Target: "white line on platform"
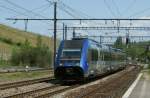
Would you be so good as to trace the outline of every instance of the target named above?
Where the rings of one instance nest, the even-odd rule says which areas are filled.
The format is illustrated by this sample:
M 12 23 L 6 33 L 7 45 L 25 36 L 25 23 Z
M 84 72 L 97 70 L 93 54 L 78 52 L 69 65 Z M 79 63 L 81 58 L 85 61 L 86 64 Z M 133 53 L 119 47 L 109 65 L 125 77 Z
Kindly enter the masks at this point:
M 141 72 L 136 79 L 129 88 L 125 93 L 122 98 L 129 98 L 130 95 L 133 90 L 137 84 L 143 74 Z

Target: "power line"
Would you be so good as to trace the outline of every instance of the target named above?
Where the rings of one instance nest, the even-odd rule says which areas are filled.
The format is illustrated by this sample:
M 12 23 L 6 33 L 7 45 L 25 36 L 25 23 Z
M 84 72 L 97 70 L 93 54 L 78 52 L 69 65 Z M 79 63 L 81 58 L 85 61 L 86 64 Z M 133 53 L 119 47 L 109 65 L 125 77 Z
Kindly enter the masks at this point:
M 12 2 L 8 0 L 6 0 L 4 1 L 16 7 L 17 8 L 19 8 L 25 11 L 27 11 L 25 12 L 20 12 L 16 10 L 9 8 L 5 6 L 1 6 L 1 7 L 5 7 L 4 8 L 14 12 L 20 15 L 24 15 L 25 16 L 30 17 L 28 13 L 27 12 L 28 12 L 33 14 L 34 16 L 38 16 L 43 18 L 47 18 L 46 17 L 32 11 L 34 10 L 41 9 L 39 8 L 46 7 L 44 6 L 48 4 L 45 4 L 39 7 L 35 8 L 31 10 L 29 10 L 23 7 Z M 49 22 L 46 22 L 40 21 L 47 24 L 49 24 Z M 51 6 L 51 5 L 50 4 L 50 6 Z M 26 15 L 26 13 L 27 13 L 27 14 Z
M 46 12 L 46 8 L 47 9 L 52 5 L 49 6 L 48 4 L 44 4 L 44 5 L 34 8 L 29 11 L 32 11 L 39 10 L 38 13 L 42 12 L 42 14 L 45 10 Z M 26 12 L 25 11 L 25 13 L 26 13 Z
M 112 2 L 114 5 L 117 11 L 117 13 L 121 16 L 122 16 L 116 3 L 114 0 L 112 0 Z
M 55 3 L 49 0 L 45 0 L 51 4 L 53 4 Z
M 20 15 L 28 16 L 30 16 L 26 14 L 15 10 L 10 8 L 3 5 L 0 5 L 0 7 L 11 11 L 16 13 Z
M 46 5 L 52 6 L 48 4 L 43 4 L 45 5 L 42 5 L 31 10 L 33 11 L 34 10 L 38 10 L 42 8 L 48 6 Z
M 134 15 L 134 17 L 143 13 L 150 10 L 150 8 L 147 8 L 141 11 L 139 11 L 129 16 L 129 17 L 133 17 Z
M 35 16 L 39 16 L 43 18 L 47 18 L 46 17 L 36 13 L 21 6 L 12 2 L 8 0 L 6 0 L 4 1 L 18 8 L 22 9 L 27 12 L 31 13 Z
M 1 8 L 6 9 L 10 11 L 19 15 L 21 15 L 25 16 L 30 17 L 28 14 L 21 12 L 15 10 L 10 8 L 3 5 L 0 5 Z M 41 21 L 41 22 L 48 24 L 50 23 L 46 22 Z M 15 16 L 17 16 L 16 14 Z
M 62 21 L 85 21 L 83 20 L 90 21 L 96 21 L 94 20 L 103 21 L 107 21 L 105 20 L 109 21 L 107 20 L 114 21 L 112 20 L 117 21 L 150 21 L 150 18 L 85 18 L 87 19 L 83 18 L 79 18 L 75 19 L 69 18 L 57 18 L 57 20 Z M 50 18 L 40 19 L 41 18 L 36 19 L 28 18 L 5 18 L 8 20 L 49 20 L 53 21 L 55 19 Z
M 124 13 L 126 14 L 129 10 L 129 9 L 133 8 L 137 1 L 138 0 L 133 0 L 128 6 L 125 10 Z
M 32 9 L 29 11 L 33 11 L 37 10 L 42 9 L 43 10 L 40 11 L 42 12 L 50 6 L 45 6 L 49 4 L 45 4 L 43 5 Z M 26 12 L 23 13 L 26 14 Z M 15 15 L 14 17 L 16 17 Z M 43 9 L 42 8 L 45 8 Z
M 69 5 L 63 3 L 62 1 L 59 2 L 60 10 L 64 10 L 68 15 L 72 16 L 73 18 L 80 18 L 80 17 L 87 18 L 88 17 L 88 18 L 92 16 L 90 16 L 80 11 L 78 11 L 69 6 Z M 95 24 L 99 24 L 93 21 L 92 22 L 90 22 L 90 24 L 89 24 L 89 22 L 84 22 L 85 24 L 87 24 L 87 25 L 93 25 L 93 24 L 91 24 L 91 23 L 94 23 L 94 26 Z M 81 21 L 80 21 L 80 24 L 81 24 Z M 86 32 L 88 32 L 87 30 Z M 83 22 L 83 21 L 82 21 Z
M 51 6 L 45 6 L 44 8 L 39 10 L 38 12 L 44 12 Z
M 84 17 L 82 18 L 91 17 L 87 15 L 88 14 L 83 13 L 80 11 L 78 11 L 69 6 L 65 4 L 61 1 L 62 2 L 59 2 L 60 7 L 61 5 L 61 11 L 63 8 L 65 12 L 74 18 L 77 18 Z M 84 31 L 88 33 L 90 32 L 86 30 L 85 30 Z M 85 23 L 89 25 L 87 22 Z M 80 23 L 81 25 L 81 20 Z M 67 11 L 66 12 L 66 10 L 67 10 Z M 82 16 L 82 14 L 83 14 L 83 15 Z M 76 16 L 75 17 L 75 15 L 76 15 Z M 95 24 L 96 24 L 96 23 L 95 22 Z
M 15 10 L 10 8 L 3 5 L 0 5 L 1 8 L 8 10 L 19 15 L 23 15 L 29 17 L 29 15 Z M 17 19 L 16 21 L 13 23 L 16 23 Z M 46 22 L 40 21 L 44 23 Z M 47 22 L 46 24 L 48 24 Z M 25 19 L 25 21 L 26 21 L 26 20 Z
M 80 11 L 78 11 L 74 9 L 68 5 L 64 3 L 61 1 L 59 3 L 61 10 L 64 10 L 66 13 L 74 18 L 78 18 L 83 17 L 83 18 L 90 17 L 90 16 Z M 88 25 L 89 25 L 87 22 L 85 23 Z M 94 22 L 92 22 L 95 24 L 98 24 Z M 85 31 L 89 33 L 86 29 Z M 81 22 L 81 21 L 80 20 L 80 22 Z
M 90 17 L 90 16 L 80 11 L 78 11 L 74 9 L 73 8 L 63 3 L 61 0 L 60 4 L 62 4 L 62 7 L 63 7 L 70 10 L 71 12 L 74 12 L 77 15 L 79 16 L 80 15 L 82 17 L 86 18 L 86 17 Z M 87 16 L 85 17 L 85 16 Z
M 83 16 L 74 9 L 69 6 L 65 4 L 61 1 L 62 2 L 59 2 L 58 8 L 66 13 L 70 16 L 74 18 L 84 17 L 85 18 L 84 16 Z M 79 14 L 80 14 L 80 15 L 79 16 Z
M 106 1 L 107 0 L 103 0 L 104 2 L 104 3 L 110 12 L 114 17 L 116 17 L 115 13 L 114 13 L 109 5 Z
M 66 13 L 74 18 L 80 18 L 75 16 L 74 15 L 63 7 L 59 6 L 58 7 L 58 8 Z

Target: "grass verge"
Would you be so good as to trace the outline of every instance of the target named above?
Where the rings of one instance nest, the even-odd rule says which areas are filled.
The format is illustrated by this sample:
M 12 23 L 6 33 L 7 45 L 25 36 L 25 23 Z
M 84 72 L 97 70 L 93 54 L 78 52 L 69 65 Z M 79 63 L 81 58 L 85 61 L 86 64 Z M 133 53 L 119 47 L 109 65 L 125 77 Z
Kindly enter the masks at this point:
M 29 79 L 40 78 L 41 77 L 52 76 L 52 74 L 49 70 L 47 71 L 40 71 L 26 72 L 22 72 L 10 73 L 6 73 L 0 74 L 0 80 L 1 82 L 8 81 L 24 80 Z

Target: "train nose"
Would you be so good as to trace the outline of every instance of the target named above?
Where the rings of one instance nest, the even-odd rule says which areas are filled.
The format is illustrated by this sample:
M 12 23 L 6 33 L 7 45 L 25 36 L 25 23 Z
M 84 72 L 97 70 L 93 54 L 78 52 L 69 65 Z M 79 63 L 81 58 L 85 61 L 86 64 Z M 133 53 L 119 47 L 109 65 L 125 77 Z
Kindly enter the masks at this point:
M 60 67 L 55 70 L 55 77 L 58 79 L 72 79 L 81 78 L 82 77 L 83 78 L 84 74 L 83 76 L 83 71 L 80 67 L 74 66 L 76 67 L 70 66 L 71 67 L 67 66 L 69 67 L 64 66 L 66 67 Z

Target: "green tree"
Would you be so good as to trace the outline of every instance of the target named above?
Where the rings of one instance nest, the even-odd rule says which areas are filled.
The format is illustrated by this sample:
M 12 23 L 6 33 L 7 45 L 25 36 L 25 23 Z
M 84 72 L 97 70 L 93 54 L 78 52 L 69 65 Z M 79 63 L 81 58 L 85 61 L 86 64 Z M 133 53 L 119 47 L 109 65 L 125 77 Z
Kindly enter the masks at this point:
M 117 39 L 115 43 L 114 44 L 115 48 L 121 48 L 122 49 L 123 48 L 122 37 L 120 36 L 118 37 L 117 38 Z

